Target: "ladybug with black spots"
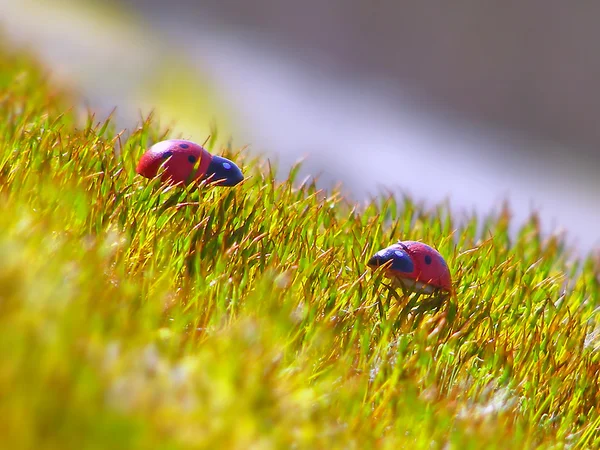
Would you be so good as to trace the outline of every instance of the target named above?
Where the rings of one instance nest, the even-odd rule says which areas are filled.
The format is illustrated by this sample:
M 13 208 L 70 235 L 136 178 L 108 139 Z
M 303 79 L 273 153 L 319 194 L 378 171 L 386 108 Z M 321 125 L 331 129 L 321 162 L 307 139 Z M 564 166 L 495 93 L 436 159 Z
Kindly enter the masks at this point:
M 429 245 L 415 241 L 401 241 L 379 251 L 368 260 L 368 265 L 372 270 L 391 262 L 385 269 L 384 276 L 393 280 L 394 284 L 403 288 L 410 288 L 419 293 L 432 294 L 446 294 L 452 292 L 452 280 L 448 266 L 440 253 Z
M 148 149 L 141 158 L 136 168 L 136 173 L 150 179 L 156 176 L 161 165 L 164 169 L 160 179 L 164 182 L 183 183 L 185 184 L 205 179 L 221 186 L 235 186 L 245 178 L 237 165 L 228 159 L 215 155 L 210 154 L 205 148 L 191 141 L 174 139 L 158 142 Z

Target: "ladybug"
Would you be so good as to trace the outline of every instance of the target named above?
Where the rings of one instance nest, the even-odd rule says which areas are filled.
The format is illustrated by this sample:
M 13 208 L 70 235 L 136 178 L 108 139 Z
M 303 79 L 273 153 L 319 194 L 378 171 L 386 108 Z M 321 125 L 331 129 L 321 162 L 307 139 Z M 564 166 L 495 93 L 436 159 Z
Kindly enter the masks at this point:
M 412 288 L 418 292 L 428 294 L 443 292 L 448 293 L 452 292 L 452 282 L 449 269 L 443 257 L 438 251 L 426 244 L 414 241 L 401 241 L 379 251 L 369 259 L 367 264 L 371 269 L 375 269 L 391 261 L 391 265 L 387 269 L 384 275 L 395 281 L 396 285 Z
M 160 179 L 164 182 L 169 181 L 175 183 L 185 183 L 207 179 L 211 182 L 217 182 L 221 186 L 234 186 L 242 181 L 244 177 L 238 166 L 228 159 L 211 154 L 201 146 L 191 141 L 174 139 L 158 142 L 148 149 L 141 158 L 136 168 L 136 173 L 150 179 L 156 176 L 161 165 L 165 168 Z

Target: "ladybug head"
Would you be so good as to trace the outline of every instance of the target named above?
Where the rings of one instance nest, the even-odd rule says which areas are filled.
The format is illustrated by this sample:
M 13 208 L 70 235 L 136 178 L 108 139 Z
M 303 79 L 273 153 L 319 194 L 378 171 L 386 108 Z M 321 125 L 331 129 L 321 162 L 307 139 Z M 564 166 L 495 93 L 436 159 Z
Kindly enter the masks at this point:
M 206 178 L 210 181 L 217 183 L 221 186 L 234 186 L 243 181 L 244 177 L 238 166 L 231 161 L 223 157 L 215 155 L 212 155 L 211 161 L 204 176 Z

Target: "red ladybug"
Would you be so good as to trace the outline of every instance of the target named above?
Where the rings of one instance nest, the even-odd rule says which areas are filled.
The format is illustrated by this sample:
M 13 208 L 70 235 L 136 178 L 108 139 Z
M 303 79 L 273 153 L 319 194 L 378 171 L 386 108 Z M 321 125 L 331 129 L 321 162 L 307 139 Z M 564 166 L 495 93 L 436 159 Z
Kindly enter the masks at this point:
M 157 174 L 159 169 L 163 164 L 164 170 L 161 177 L 162 181 L 171 181 L 175 183 L 181 182 L 185 183 L 208 178 L 210 182 L 217 182 L 221 186 L 233 186 L 241 182 L 245 178 L 238 166 L 228 159 L 211 154 L 201 146 L 193 142 L 185 140 L 166 140 L 154 144 L 141 158 L 136 168 L 137 173 L 147 178 L 154 178 Z
M 400 285 L 413 288 L 419 292 L 431 294 L 437 291 L 452 292 L 452 282 L 449 269 L 444 259 L 438 251 L 428 245 L 414 241 L 401 241 L 379 251 L 369 259 L 368 266 L 373 269 L 383 265 L 389 261 L 393 261 L 384 274 L 389 278 L 396 281 Z

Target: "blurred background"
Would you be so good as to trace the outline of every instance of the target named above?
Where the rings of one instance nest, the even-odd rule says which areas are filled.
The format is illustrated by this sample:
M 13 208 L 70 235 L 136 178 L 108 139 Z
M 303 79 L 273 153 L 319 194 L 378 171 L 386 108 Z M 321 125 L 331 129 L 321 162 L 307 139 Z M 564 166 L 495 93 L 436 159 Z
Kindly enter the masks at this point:
M 600 36 L 600 3 L 547 0 L 515 2 L 426 2 L 403 0 L 307 0 L 292 2 L 269 0 L 104 0 L 0 0 L 0 31 L 15 45 L 31 49 L 51 68 L 53 75 L 80 93 L 86 105 L 103 117 L 117 106 L 116 118 L 121 128 L 132 127 L 153 109 L 166 125 L 185 137 L 203 142 L 217 124 L 219 142 L 242 146 L 278 161 L 283 171 L 305 156 L 304 174 L 318 175 L 323 188 L 342 181 L 345 191 L 360 202 L 386 187 L 432 205 L 448 198 L 454 210 L 489 214 L 508 198 L 518 227 L 532 211 L 539 211 L 545 233 L 567 229 L 570 244 L 583 251 L 600 246 L 600 176 L 600 52 L 596 51 Z

